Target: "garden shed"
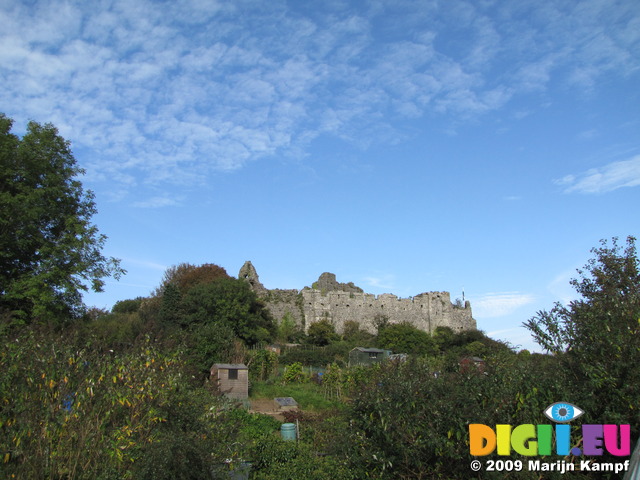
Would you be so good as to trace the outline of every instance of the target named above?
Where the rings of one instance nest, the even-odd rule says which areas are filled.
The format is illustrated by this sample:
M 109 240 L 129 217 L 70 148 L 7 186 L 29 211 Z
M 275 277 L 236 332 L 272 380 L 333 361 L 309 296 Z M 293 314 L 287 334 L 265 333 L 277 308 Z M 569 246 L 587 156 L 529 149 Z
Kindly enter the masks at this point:
M 362 365 L 370 365 L 381 362 L 387 359 L 392 351 L 373 348 L 356 347 L 349 352 L 349 366 Z
M 210 377 L 211 381 L 216 383 L 220 392 L 230 398 L 243 400 L 248 398 L 248 367 L 243 364 L 214 364 L 211 368 L 211 373 Z

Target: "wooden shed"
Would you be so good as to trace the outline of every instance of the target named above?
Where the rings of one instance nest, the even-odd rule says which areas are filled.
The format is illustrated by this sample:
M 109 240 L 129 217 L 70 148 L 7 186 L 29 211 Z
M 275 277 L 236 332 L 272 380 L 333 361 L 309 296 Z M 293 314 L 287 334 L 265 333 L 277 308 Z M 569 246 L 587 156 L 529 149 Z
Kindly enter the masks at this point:
M 371 365 L 375 363 L 379 363 L 387 359 L 392 351 L 373 348 L 356 347 L 349 352 L 349 366 L 362 365 Z
M 214 364 L 211 368 L 211 373 L 210 377 L 211 381 L 216 382 L 220 392 L 230 398 L 243 400 L 248 398 L 248 367 L 243 364 Z

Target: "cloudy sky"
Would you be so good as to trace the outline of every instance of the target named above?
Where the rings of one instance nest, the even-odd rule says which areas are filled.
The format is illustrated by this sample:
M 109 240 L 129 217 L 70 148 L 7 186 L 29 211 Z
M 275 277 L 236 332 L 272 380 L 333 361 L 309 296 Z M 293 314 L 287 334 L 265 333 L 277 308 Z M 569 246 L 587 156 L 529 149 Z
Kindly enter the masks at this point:
M 640 3 L 635 0 L 525 0 L 514 2 L 483 0 L 260 1 L 256 0 L 96 1 L 0 1 L 0 110 L 15 120 L 14 133 L 22 133 L 28 120 L 53 123 L 71 143 L 76 159 L 86 172 L 82 183 L 95 192 L 99 213 L 93 220 L 109 238 L 105 254 L 121 258 L 129 274 L 119 282 L 109 282 L 105 293 L 86 295 L 88 304 L 109 308 L 117 300 L 148 294 L 159 282 L 165 268 L 182 262 L 219 264 L 235 276 L 245 260 L 252 260 L 267 288 L 303 288 L 326 270 L 373 293 L 391 292 L 403 297 L 434 290 L 471 300 L 478 326 L 490 335 L 527 348 L 536 348 L 521 324 L 538 311 L 575 297 L 568 283 L 603 238 L 640 234 Z

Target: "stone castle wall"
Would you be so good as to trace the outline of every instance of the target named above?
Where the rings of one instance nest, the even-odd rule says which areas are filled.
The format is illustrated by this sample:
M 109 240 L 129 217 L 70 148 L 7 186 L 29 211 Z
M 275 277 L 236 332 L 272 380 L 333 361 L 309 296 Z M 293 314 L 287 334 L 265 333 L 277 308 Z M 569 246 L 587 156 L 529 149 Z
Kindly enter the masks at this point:
M 362 329 L 376 334 L 377 322 L 384 318 L 393 323 L 409 322 L 423 331 L 432 332 L 439 326 L 451 327 L 455 332 L 476 329 L 476 322 L 473 318 L 470 303 L 466 302 L 463 308 L 455 306 L 451 303 L 449 292 L 429 292 L 420 294 L 412 298 L 400 298 L 391 294 L 374 295 L 366 293 L 352 283 L 344 284 L 336 282 L 334 274 L 323 273 L 311 289 L 306 287 L 302 290 L 266 290 L 259 281 L 257 273 L 250 262 L 246 262 L 239 277 L 248 281 L 263 300 L 275 319 L 279 320 L 287 314 L 306 330 L 312 323 L 327 319 L 333 324 L 337 332 L 342 332 L 346 322 L 353 321 L 358 322 Z
M 353 321 L 358 322 L 362 329 L 375 334 L 378 319 L 385 318 L 391 323 L 409 322 L 423 331 L 432 332 L 439 326 L 446 326 L 458 331 L 476 329 L 476 323 L 472 316 L 470 305 L 465 308 L 456 308 L 451 302 L 449 292 L 433 292 L 423 293 L 412 298 L 400 298 L 391 294 L 376 295 L 365 293 L 351 293 L 339 291 L 324 292 L 313 289 L 306 289 L 301 292 L 303 299 L 303 308 L 306 327 L 311 323 L 327 319 L 335 326 L 337 332 L 341 332 L 346 322 Z

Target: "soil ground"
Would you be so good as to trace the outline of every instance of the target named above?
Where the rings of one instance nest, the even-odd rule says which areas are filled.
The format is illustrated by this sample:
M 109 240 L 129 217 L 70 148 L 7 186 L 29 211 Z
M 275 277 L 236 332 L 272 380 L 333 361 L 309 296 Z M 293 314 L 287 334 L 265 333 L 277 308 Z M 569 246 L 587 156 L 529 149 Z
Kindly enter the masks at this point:
M 276 411 L 273 399 L 258 399 L 254 400 L 250 400 L 250 413 L 259 413 L 269 415 L 282 422 L 285 420 L 281 412 Z

